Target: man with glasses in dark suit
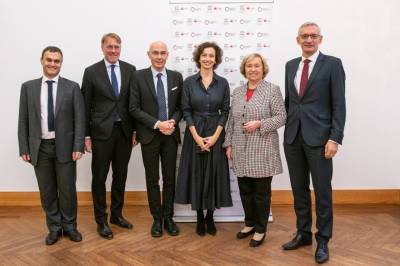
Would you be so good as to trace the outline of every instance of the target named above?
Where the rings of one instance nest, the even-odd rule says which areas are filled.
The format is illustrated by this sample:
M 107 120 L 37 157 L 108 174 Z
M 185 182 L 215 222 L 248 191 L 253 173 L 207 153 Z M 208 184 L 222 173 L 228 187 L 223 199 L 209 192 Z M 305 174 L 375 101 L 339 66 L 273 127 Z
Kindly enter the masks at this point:
M 290 241 L 282 246 L 284 250 L 292 250 L 304 246 L 312 244 L 312 208 L 310 190 L 310 173 L 312 180 L 315 197 L 317 222 L 316 226 L 318 231 L 315 236 L 318 244 L 315 254 L 316 263 L 325 263 L 329 258 L 328 242 L 332 236 L 333 219 L 332 200 L 332 188 L 331 183 L 333 167 L 332 159 L 338 151 L 338 147 L 342 142 L 346 115 L 345 94 L 345 73 L 340 59 L 322 53 L 317 49 L 322 41 L 321 30 L 316 23 L 308 22 L 299 27 L 297 41 L 302 50 L 302 56 L 287 62 L 285 76 L 285 103 L 287 114 L 287 120 L 284 135 L 284 147 L 294 199 L 294 206 L 297 219 L 297 229 L 296 236 Z

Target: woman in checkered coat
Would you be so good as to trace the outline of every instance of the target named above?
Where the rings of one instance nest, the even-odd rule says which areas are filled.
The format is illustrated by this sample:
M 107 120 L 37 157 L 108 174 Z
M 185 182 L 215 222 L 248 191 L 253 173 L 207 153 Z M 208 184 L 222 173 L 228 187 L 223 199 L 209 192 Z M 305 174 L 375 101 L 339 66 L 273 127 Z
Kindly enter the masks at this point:
M 268 66 L 265 59 L 260 54 L 254 53 L 245 57 L 241 63 L 240 70 L 248 82 L 234 90 L 232 95 L 230 112 L 224 145 L 229 160 L 233 160 L 233 169 L 238 178 L 239 187 L 241 199 L 245 214 L 245 227 L 237 235 L 238 240 L 254 234 L 250 242 L 250 246 L 254 247 L 262 244 L 265 238 L 271 200 L 271 184 L 273 176 L 282 173 L 282 167 L 279 149 L 279 139 L 277 129 L 283 126 L 286 120 L 286 113 L 281 92 L 278 86 L 264 80 L 268 72 Z

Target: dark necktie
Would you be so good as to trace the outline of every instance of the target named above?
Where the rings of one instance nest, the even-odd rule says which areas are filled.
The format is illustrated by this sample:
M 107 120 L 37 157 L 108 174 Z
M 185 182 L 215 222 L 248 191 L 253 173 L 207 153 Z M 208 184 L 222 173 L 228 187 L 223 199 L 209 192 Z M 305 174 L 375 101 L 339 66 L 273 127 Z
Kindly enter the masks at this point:
M 157 100 L 159 109 L 158 116 L 159 120 L 162 121 L 166 121 L 168 118 L 166 108 L 166 100 L 165 96 L 164 87 L 163 83 L 161 79 L 162 73 L 158 73 L 157 76 Z
M 111 82 L 113 90 L 114 95 L 117 97 L 119 96 L 118 83 L 118 82 L 115 72 L 115 65 L 111 65 Z
M 54 81 L 52 80 L 47 80 L 46 82 L 48 86 L 48 99 L 47 110 L 48 114 L 47 119 L 48 127 L 48 131 L 51 132 L 55 130 L 54 127 L 54 112 L 53 93 L 53 85 Z
M 304 96 L 305 90 L 308 82 L 309 68 L 309 63 L 312 62 L 308 59 L 305 59 L 301 77 L 300 86 L 299 96 L 302 97 Z

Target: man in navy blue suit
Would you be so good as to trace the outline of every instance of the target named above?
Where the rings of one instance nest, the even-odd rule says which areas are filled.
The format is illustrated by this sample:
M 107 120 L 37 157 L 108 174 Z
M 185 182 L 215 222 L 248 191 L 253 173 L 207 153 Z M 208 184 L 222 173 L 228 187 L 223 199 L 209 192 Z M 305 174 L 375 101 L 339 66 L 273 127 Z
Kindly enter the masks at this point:
M 342 143 L 346 112 L 345 99 L 345 73 L 340 59 L 322 54 L 318 48 L 322 40 L 320 28 L 316 23 L 308 22 L 300 26 L 297 38 L 297 42 L 302 50 L 302 56 L 287 62 L 285 76 L 285 103 L 287 114 L 287 121 L 284 134 L 284 148 L 288 166 L 294 199 L 294 204 L 297 220 L 297 232 L 295 237 L 290 241 L 282 246 L 284 250 L 292 250 L 304 246 L 312 244 L 312 214 L 310 188 L 310 172 L 315 195 L 316 213 L 316 226 L 318 230 L 316 234 L 317 246 L 315 257 L 316 263 L 325 263 L 329 258 L 328 242 L 332 236 L 333 219 L 332 202 L 332 159 L 338 151 L 338 146 Z

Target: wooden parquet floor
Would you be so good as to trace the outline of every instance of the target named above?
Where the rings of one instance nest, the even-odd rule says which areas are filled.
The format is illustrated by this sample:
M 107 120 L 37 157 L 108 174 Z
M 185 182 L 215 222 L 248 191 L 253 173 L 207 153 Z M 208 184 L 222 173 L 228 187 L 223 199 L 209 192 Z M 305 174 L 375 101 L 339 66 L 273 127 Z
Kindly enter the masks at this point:
M 84 239 L 81 243 L 74 243 L 65 237 L 52 246 L 45 246 L 44 241 L 47 232 L 43 213 L 40 207 L 0 207 L 0 265 L 315 265 L 314 254 L 316 244 L 293 251 L 283 251 L 280 246 L 293 237 L 295 222 L 292 206 L 273 206 L 274 222 L 268 226 L 267 238 L 263 245 L 257 248 L 251 248 L 247 245 L 250 239 L 236 240 L 235 233 L 242 228 L 242 223 L 217 223 L 218 232 L 216 236 L 199 237 L 195 233 L 195 223 L 180 223 L 181 234 L 175 238 L 166 234 L 161 238 L 152 238 L 149 232 L 152 221 L 147 206 L 126 206 L 125 217 L 134 223 L 134 230 L 124 230 L 111 225 L 114 232 L 114 240 L 101 239 L 97 234 L 91 207 L 79 207 L 78 227 Z M 357 205 L 334 206 L 334 237 L 329 244 L 331 257 L 327 265 L 400 265 L 400 205 Z

